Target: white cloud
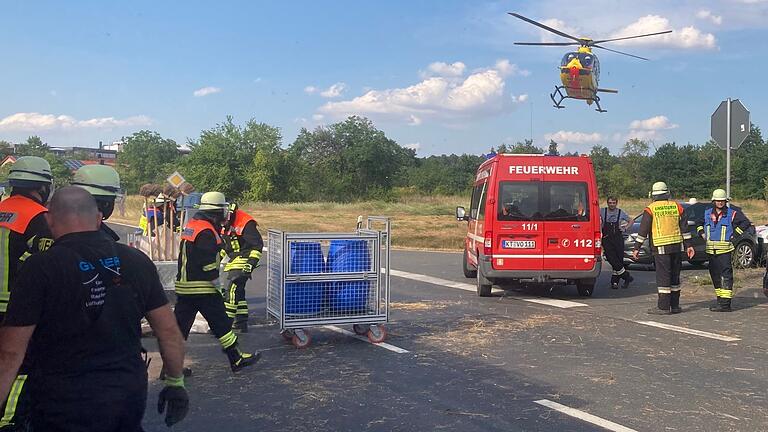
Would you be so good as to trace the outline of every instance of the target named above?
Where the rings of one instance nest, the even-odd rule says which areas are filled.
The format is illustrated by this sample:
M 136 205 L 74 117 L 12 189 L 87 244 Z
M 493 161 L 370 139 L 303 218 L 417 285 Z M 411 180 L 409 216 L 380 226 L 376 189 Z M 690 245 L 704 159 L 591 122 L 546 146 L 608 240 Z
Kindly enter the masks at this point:
M 328 88 L 324 90 L 315 86 L 306 86 L 303 91 L 308 94 L 318 94 L 323 97 L 328 98 L 332 98 L 341 96 L 343 92 L 347 89 L 347 85 L 342 82 L 337 82 Z
M 521 69 L 515 64 L 510 63 L 509 60 L 501 59 L 497 61 L 493 69 L 497 71 L 505 77 L 510 76 L 514 76 L 518 75 L 525 76 L 529 76 L 530 72 L 527 70 Z
M 561 130 L 557 132 L 545 134 L 545 140 L 552 140 L 560 144 L 591 144 L 600 142 L 604 139 L 601 134 L 596 132 L 592 133 L 588 133 L 573 131 L 567 131 Z
M 421 146 L 420 142 L 417 142 L 413 143 L 407 144 L 402 147 L 406 148 L 411 149 L 417 152 L 421 147 Z
M 721 25 L 722 23 L 722 16 L 715 15 L 710 11 L 705 9 L 703 10 L 699 10 L 696 15 L 697 18 L 704 20 L 708 20 L 712 22 L 713 24 L 717 25 Z
M 410 115 L 408 121 L 408 125 L 413 126 L 417 126 L 422 124 L 423 120 L 420 118 L 414 115 Z
M 692 26 L 685 27 L 677 29 L 673 29 L 670 23 L 668 19 L 658 15 L 647 15 L 628 25 L 610 36 L 610 38 L 614 38 L 632 36 L 642 34 L 658 32 L 672 29 L 672 33 L 655 36 L 612 42 L 617 45 L 634 46 L 661 46 L 688 49 L 713 49 L 717 47 L 715 35 L 709 33 L 705 33 Z
M 314 114 L 312 117 L 313 120 L 317 122 L 319 122 L 323 120 L 324 119 L 324 115 L 320 114 Z
M 542 21 L 541 22 L 546 25 L 562 32 L 578 37 L 582 33 L 577 27 L 569 26 L 562 20 L 554 18 L 550 18 Z M 569 41 L 548 31 L 541 29 L 540 32 L 542 42 L 562 42 Z
M 425 78 L 432 76 L 455 77 L 463 76 L 467 66 L 462 62 L 455 62 L 450 64 L 443 62 L 433 62 L 428 66 L 428 70 L 426 72 L 422 72 L 422 77 Z
M 344 82 L 337 82 L 329 87 L 329 88 L 325 90 L 320 92 L 320 96 L 327 98 L 333 98 L 341 96 L 344 91 L 346 90 L 347 86 Z
M 646 141 L 653 141 L 663 139 L 663 137 L 659 131 L 660 130 L 630 130 L 624 137 L 624 142 L 634 138 Z
M 511 97 L 512 101 L 516 103 L 525 103 L 529 98 L 528 94 L 522 94 L 517 96 L 513 95 Z
M 222 89 L 217 87 L 207 86 L 209 87 L 204 87 L 196 90 L 192 93 L 196 97 L 203 97 L 209 95 L 218 93 L 222 91 Z
M 505 77 L 524 73 L 517 66 L 501 59 L 493 67 L 477 70 L 465 77 L 429 77 L 418 83 L 407 87 L 381 90 L 370 90 L 359 96 L 349 100 L 327 103 L 317 109 L 320 113 L 339 118 L 354 115 L 376 116 L 399 120 L 414 125 L 428 119 L 451 120 L 462 118 L 467 119 L 498 114 L 512 107 L 511 100 L 504 97 Z
M 94 118 L 85 120 L 78 120 L 71 116 L 65 115 L 60 115 L 33 113 L 15 113 L 0 120 L 0 130 L 5 131 L 27 131 L 60 130 L 112 128 L 134 126 L 144 126 L 152 124 L 152 120 L 148 117 L 143 115 L 129 117 L 124 119 L 118 119 L 111 117 Z
M 257 83 L 259 83 L 263 81 L 264 80 L 260 77 L 258 77 L 252 82 Z
M 666 116 L 661 115 L 642 120 L 635 120 L 630 123 L 629 128 L 633 130 L 656 130 L 673 129 L 679 127 L 679 125 L 670 122 L 670 121 Z

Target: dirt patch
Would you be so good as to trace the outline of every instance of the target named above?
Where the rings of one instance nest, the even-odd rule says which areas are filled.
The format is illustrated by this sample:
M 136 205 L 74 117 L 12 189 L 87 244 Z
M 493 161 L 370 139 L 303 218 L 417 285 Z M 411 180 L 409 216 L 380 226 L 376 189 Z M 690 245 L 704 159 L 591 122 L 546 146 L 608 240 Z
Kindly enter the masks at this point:
M 714 297 L 714 289 L 708 272 L 697 272 L 695 275 L 688 272 L 682 272 L 682 287 L 683 295 L 689 299 L 710 299 Z M 753 297 L 756 291 L 762 291 L 762 279 L 765 272 L 765 268 L 752 268 L 748 269 L 734 269 L 734 297 L 745 296 Z
M 442 310 L 449 306 L 455 306 L 460 304 L 460 302 L 450 301 L 435 301 L 425 300 L 427 301 L 415 302 L 390 302 L 390 308 L 408 312 L 413 311 L 427 311 Z
M 429 333 L 419 339 L 420 342 L 425 342 L 430 345 L 438 346 L 441 350 L 463 356 L 473 356 L 480 355 L 487 358 L 498 356 L 492 348 L 500 343 L 508 343 L 512 334 L 547 325 L 555 325 L 565 321 L 565 317 L 554 315 L 535 314 L 523 319 L 512 319 L 504 316 L 483 318 L 465 316 L 454 323 L 445 323 L 429 326 Z

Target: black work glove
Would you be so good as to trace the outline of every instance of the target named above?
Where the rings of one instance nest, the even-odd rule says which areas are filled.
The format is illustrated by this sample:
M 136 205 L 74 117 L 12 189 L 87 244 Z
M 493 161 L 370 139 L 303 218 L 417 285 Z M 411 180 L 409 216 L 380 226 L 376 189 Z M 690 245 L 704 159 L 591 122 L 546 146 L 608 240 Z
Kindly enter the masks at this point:
M 189 406 L 189 401 L 187 393 L 183 385 L 183 378 L 169 378 L 166 379 L 166 385 L 160 393 L 158 399 L 158 413 L 161 414 L 164 412 L 167 404 L 167 410 L 165 418 L 165 424 L 169 427 L 179 422 L 184 419 L 188 412 Z

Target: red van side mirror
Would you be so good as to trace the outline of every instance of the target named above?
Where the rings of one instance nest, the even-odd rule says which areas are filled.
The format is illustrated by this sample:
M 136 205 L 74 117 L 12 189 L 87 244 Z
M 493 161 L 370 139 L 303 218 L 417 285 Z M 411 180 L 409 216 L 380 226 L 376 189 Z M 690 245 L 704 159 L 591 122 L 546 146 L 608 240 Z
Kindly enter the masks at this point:
M 466 215 L 466 210 L 462 207 L 460 206 L 456 208 L 456 217 L 458 221 L 469 221 L 469 216 Z

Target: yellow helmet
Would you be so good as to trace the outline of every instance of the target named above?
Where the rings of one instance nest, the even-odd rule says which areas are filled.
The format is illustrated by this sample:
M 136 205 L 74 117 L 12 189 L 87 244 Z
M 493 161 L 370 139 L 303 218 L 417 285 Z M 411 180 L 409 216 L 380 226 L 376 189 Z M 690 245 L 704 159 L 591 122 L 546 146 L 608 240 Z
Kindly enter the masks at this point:
M 223 193 L 219 192 L 211 191 L 213 192 L 207 192 L 202 195 L 200 203 L 197 208 L 202 211 L 219 210 L 227 210 L 229 207 L 229 203 L 227 203 L 225 197 Z
M 36 187 L 42 184 L 52 184 L 52 176 L 50 164 L 43 158 L 35 156 L 25 156 L 17 159 L 15 163 L 11 166 L 8 178 L 10 187 Z
M 722 189 L 715 189 L 712 194 L 712 196 L 711 200 L 714 201 L 728 201 L 728 198 L 726 194 L 726 191 Z
M 79 168 L 75 173 L 71 184 L 85 189 L 95 197 L 115 197 L 119 194 L 120 188 L 120 179 L 119 175 L 114 168 L 104 165 L 86 165 Z
M 653 196 L 661 195 L 669 193 L 668 187 L 667 186 L 665 182 L 659 182 L 653 183 L 651 194 Z

